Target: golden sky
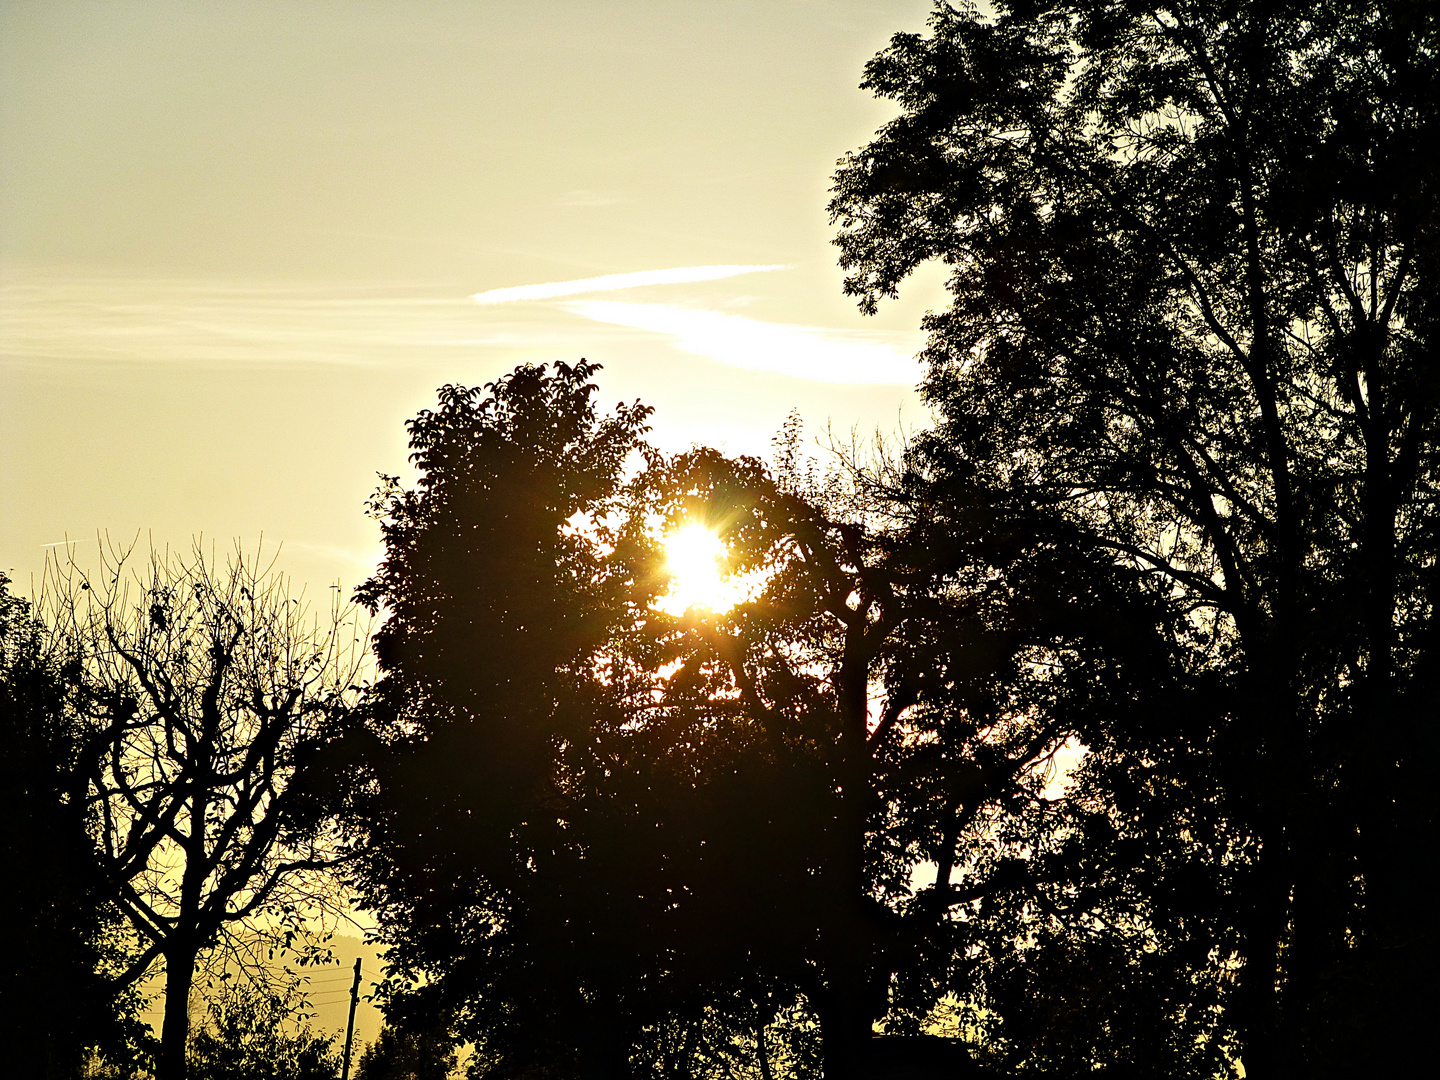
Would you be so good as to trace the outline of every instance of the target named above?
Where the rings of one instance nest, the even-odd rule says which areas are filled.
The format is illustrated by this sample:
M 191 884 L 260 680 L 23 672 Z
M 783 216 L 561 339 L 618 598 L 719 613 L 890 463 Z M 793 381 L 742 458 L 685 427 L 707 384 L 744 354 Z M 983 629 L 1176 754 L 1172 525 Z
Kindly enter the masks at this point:
M 604 403 L 639 398 L 656 407 L 655 440 L 672 449 L 699 442 L 762 454 L 792 407 L 817 437 L 924 423 L 914 391 L 919 315 L 943 299 L 934 271 L 875 319 L 863 319 L 843 295 L 824 203 L 837 157 L 862 144 L 894 111 L 857 88 L 864 62 L 896 32 L 922 29 L 929 0 L 529 0 L 282 0 L 3 0 L 0 14 L 0 564 L 26 593 L 50 543 L 108 533 L 187 548 L 192 535 L 285 547 L 280 564 L 313 590 L 338 580 L 348 590 L 374 565 L 378 529 L 361 511 L 378 472 L 405 471 L 404 420 L 429 404 L 442 382 L 483 383 L 526 361 L 598 359 Z

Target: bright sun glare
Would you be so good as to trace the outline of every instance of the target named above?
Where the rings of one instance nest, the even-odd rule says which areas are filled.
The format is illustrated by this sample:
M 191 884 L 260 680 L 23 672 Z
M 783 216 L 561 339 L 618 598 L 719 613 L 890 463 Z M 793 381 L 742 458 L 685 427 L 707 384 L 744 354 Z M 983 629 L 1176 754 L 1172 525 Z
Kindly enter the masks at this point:
M 726 578 L 721 571 L 721 562 L 725 549 L 719 537 L 702 525 L 692 522 L 665 537 L 666 568 L 671 577 L 670 587 L 658 606 L 669 614 L 679 615 L 695 606 L 715 612 L 723 612 L 739 601 L 742 588 L 740 583 Z

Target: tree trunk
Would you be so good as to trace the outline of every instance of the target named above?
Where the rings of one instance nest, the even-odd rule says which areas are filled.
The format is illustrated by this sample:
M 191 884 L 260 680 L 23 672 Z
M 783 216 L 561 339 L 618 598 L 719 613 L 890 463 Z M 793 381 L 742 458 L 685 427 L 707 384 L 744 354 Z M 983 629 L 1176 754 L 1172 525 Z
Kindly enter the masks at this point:
M 864 614 L 867 604 L 862 600 L 859 614 L 847 625 L 844 657 L 836 680 L 841 721 L 838 770 L 840 793 L 836 813 L 835 847 L 831 855 L 832 906 L 826 920 L 824 1007 L 820 1016 L 824 1080 L 860 1080 L 865 1075 L 861 1060 L 868 1047 L 875 1019 L 869 989 L 872 942 L 865 904 L 867 885 L 865 869 L 866 827 L 875 798 L 872 774 L 873 764 L 867 744 L 869 667 L 874 652 Z
M 1285 983 L 1296 877 L 1294 824 L 1297 804 L 1306 795 L 1303 725 L 1296 720 L 1292 673 L 1295 669 L 1288 631 L 1295 623 L 1277 620 L 1269 625 L 1257 624 L 1248 635 L 1246 646 L 1249 675 L 1249 708 L 1233 719 L 1255 735 L 1252 751 L 1263 764 L 1250 780 L 1254 819 L 1250 824 L 1260 845 L 1242 909 L 1237 914 L 1243 960 L 1232 1015 L 1241 1045 L 1241 1058 L 1249 1080 L 1287 1080 L 1295 1065 L 1293 1047 L 1286 1045 Z
M 831 976 L 827 1004 L 821 1016 L 821 1028 L 824 1080 L 863 1080 L 861 1061 L 868 1041 L 869 1023 L 858 1006 L 863 997 L 863 988 L 854 985 L 849 972 Z
M 758 1027 L 757 1038 L 757 1055 L 759 1068 L 762 1080 L 773 1080 L 773 1076 L 769 1061 L 766 1039 L 767 1025 L 763 1023 Z
M 189 1000 L 194 971 L 196 952 L 194 948 L 176 948 L 166 954 L 166 992 L 160 1050 L 157 1061 L 157 1080 L 185 1080 L 187 1073 L 187 1052 L 189 1028 Z
M 841 835 L 850 841 L 835 856 L 835 895 L 826 925 L 824 1006 L 820 1017 L 825 1080 L 860 1080 L 864 1074 L 861 1060 L 867 1049 L 875 1018 L 870 986 L 872 942 L 864 905 L 865 887 L 864 864 L 864 805 L 860 794 L 847 797 L 841 809 Z M 866 791 L 860 782 L 851 782 L 850 790 Z

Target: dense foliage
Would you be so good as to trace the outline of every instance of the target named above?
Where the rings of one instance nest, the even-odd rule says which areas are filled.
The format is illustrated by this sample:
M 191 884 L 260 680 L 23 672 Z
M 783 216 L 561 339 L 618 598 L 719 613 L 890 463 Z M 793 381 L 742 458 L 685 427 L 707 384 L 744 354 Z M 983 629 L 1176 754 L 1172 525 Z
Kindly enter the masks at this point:
M 778 912 L 824 901 L 824 780 L 781 770 L 747 706 L 721 690 L 725 675 L 691 658 L 702 631 L 653 606 L 665 586 L 651 520 L 705 499 L 696 486 L 728 485 L 727 511 L 762 472 L 702 453 L 688 462 L 666 463 L 640 442 L 646 410 L 632 406 L 602 419 L 593 405 L 592 364 L 522 369 L 482 390 L 445 388 L 440 409 L 410 425 L 422 482 L 416 491 L 382 490 L 387 559 L 360 596 L 391 613 L 376 642 L 382 677 L 367 705 L 353 821 L 364 835 L 365 900 L 380 913 L 392 964 L 431 981 L 394 1002 L 395 1016 L 451 1016 L 455 1032 L 479 1039 L 479 1061 L 496 1075 L 583 1067 L 618 1076 L 634 1054 L 664 1063 L 707 1052 L 696 1034 L 708 1023 L 720 1041 L 754 1032 L 794 1005 L 796 980 L 814 945 L 813 917 L 797 928 Z M 732 534 L 766 527 L 753 516 L 724 523 Z
M 615 516 L 626 458 L 636 450 L 646 411 L 638 406 L 601 420 L 589 400 L 591 367 L 582 363 L 549 377 L 527 368 L 492 386 L 492 395 L 456 386 L 442 389 L 440 408 L 410 423 L 421 487 L 406 492 L 389 480 L 374 508 L 383 518 L 387 557 L 358 597 L 388 614 L 374 644 L 381 675 L 341 771 L 351 770 L 363 851 L 362 900 L 380 916 L 391 963 L 405 977 L 425 972 L 432 982 L 407 999 L 422 1028 L 453 1012 L 457 1031 L 487 1033 L 486 1052 L 504 1060 L 545 1062 L 575 1052 L 574 1040 L 592 1040 L 591 1054 L 603 1056 L 625 994 L 638 992 L 649 957 L 636 936 L 627 880 L 641 873 L 616 851 L 611 837 L 624 823 L 577 818 L 573 808 L 604 775 L 605 738 L 624 726 L 616 694 L 595 671 L 598 654 L 629 622 L 627 554 L 634 546 Z M 635 947 L 617 958 L 613 944 L 622 940 Z
M 382 675 L 349 740 L 350 824 L 363 851 L 361 884 L 401 977 L 424 985 L 393 985 L 392 1015 L 420 1025 L 445 1016 L 454 1034 L 475 1040 L 485 1076 L 590 1070 L 597 1075 L 787 1074 L 864 1072 L 873 1021 L 915 1038 L 955 989 L 956 957 L 1003 947 L 954 916 L 1012 892 L 1037 839 L 1018 822 L 1056 829 L 1050 763 L 1076 736 L 1098 742 L 1096 719 L 1164 708 L 1171 654 L 1133 572 L 1073 553 L 1073 526 L 1028 508 L 952 493 L 922 521 L 895 517 L 892 496 L 854 479 L 816 486 L 795 464 L 777 480 L 759 462 L 698 450 L 667 459 L 640 444 L 641 409 L 596 416 L 591 365 L 521 369 L 483 390 L 444 389 L 441 409 L 411 422 L 420 487 L 381 489 L 388 558 L 361 596 L 391 613 L 377 640 Z M 688 524 L 712 529 L 724 546 L 728 572 L 749 589 L 733 607 L 669 609 L 659 538 Z M 934 865 L 934 882 L 916 892 L 914 875 Z
M 317 1035 L 304 1021 L 295 1021 L 300 1004 L 294 997 L 243 981 L 229 986 L 208 1002 L 205 1015 L 191 1039 L 187 1054 L 189 1080 L 335 1080 L 341 1069 L 340 1054 L 334 1035 Z
M 360 1053 L 356 1066 L 355 1080 L 445 1080 L 456 1064 L 456 1056 L 449 1036 L 433 1029 L 421 1032 L 387 1025 L 381 1029 L 379 1036 Z
M 1413 1046 L 1427 996 L 1420 959 L 1434 942 L 1422 869 L 1434 855 L 1434 810 L 1423 778 L 1435 751 L 1436 278 L 1438 19 L 1427 3 L 1071 3 L 998 3 L 994 20 L 939 4 L 926 35 L 900 35 L 868 66 L 865 85 L 902 108 L 871 144 L 843 161 L 832 202 L 849 289 L 869 311 L 926 259 L 948 266 L 951 308 L 927 317 L 928 396 L 942 420 L 912 451 L 910 490 L 923 501 L 971 484 L 1029 501 L 1069 520 L 1078 544 L 1142 575 L 1173 629 L 1191 705 L 1122 729 L 1088 761 L 1060 885 L 1079 892 L 1079 908 L 1022 911 L 1010 934 L 1027 949 L 987 971 L 985 998 L 1010 1032 L 1048 1033 L 1016 1062 L 1128 1061 L 1110 1017 L 1155 1013 L 1145 1044 L 1174 1038 L 1170 1068 L 1186 1073 L 1215 1066 L 1198 1047 L 1231 1040 L 1249 1076 L 1342 1074 L 1398 1067 Z
M 62 1080 L 78 1076 L 93 1052 L 120 1066 L 135 1060 L 142 1043 L 135 996 L 114 980 L 123 965 L 125 943 L 95 846 L 96 819 L 85 797 L 84 765 L 88 743 L 96 735 L 74 703 L 83 692 L 76 658 L 47 649 L 42 628 L 33 620 L 28 604 L 9 594 L 9 579 L 0 573 L 0 814 L 6 824 L 0 837 L 0 864 L 8 868 L 0 908 L 12 933 L 0 982 L 0 1015 L 7 1066 L 17 1076 Z

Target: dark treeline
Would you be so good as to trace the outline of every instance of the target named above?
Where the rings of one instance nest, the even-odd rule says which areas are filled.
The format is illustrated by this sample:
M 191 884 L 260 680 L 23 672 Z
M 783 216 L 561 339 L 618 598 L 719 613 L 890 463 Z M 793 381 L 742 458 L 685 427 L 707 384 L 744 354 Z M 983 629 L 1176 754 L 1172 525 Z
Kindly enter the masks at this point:
M 217 948 L 263 972 L 257 949 L 307 957 L 314 913 L 355 897 L 388 949 L 387 1033 L 355 1063 L 364 1080 L 441 1077 L 460 1060 L 486 1080 L 1082 1076 L 1203 1078 L 1401 1075 L 1422 1048 L 1432 1010 L 1434 807 L 1424 778 L 1437 756 L 1437 188 L 1440 19 L 1428 2 L 1133 3 L 994 3 L 994 17 L 938 3 L 924 35 L 899 35 L 867 66 L 864 83 L 900 114 L 838 167 L 831 205 L 848 291 L 870 312 L 927 261 L 946 265 L 951 305 L 925 317 L 931 428 L 877 459 L 815 465 L 790 424 L 770 465 L 701 448 L 669 456 L 648 445 L 643 404 L 601 410 L 593 363 L 522 368 L 482 388 L 448 386 L 409 426 L 417 486 L 386 477 L 369 508 L 383 528 L 385 558 L 355 599 L 378 616 L 372 681 L 357 683 L 344 612 L 313 625 L 252 564 L 154 560 L 129 594 L 113 579 L 59 575 L 36 613 L 4 594 L 0 678 L 7 858 L 12 924 L 33 928 L 0 1002 L 22 1076 L 334 1077 L 334 1045 L 280 1022 L 305 1004 L 274 988 L 226 990 L 193 1026 L 185 1002 Z M 726 570 L 750 590 L 734 607 L 670 609 L 664 534 L 695 522 L 721 538 Z M 135 1024 L 137 979 L 164 966 L 169 996 L 158 1047 Z

